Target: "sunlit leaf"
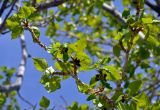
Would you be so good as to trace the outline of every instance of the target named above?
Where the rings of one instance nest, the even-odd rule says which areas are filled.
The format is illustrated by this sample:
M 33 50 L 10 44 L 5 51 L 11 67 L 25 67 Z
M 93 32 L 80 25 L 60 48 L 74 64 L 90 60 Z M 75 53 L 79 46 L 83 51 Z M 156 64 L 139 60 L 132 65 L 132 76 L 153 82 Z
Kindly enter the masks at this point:
M 34 63 L 34 67 L 35 65 L 36 69 L 42 72 L 43 72 L 47 69 L 48 65 L 47 61 L 43 58 L 32 58 L 32 59 Z

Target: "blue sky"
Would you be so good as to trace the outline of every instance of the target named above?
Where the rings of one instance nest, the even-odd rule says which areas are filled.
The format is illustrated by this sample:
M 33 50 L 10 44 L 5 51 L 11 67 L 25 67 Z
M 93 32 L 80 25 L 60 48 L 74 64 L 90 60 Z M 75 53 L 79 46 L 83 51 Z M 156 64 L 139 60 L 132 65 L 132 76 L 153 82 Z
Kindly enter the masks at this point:
M 61 89 L 53 93 L 47 93 L 47 92 L 44 88 L 39 82 L 42 73 L 41 73 L 35 69 L 31 58 L 28 58 L 27 60 L 26 73 L 25 71 L 24 81 L 20 90 L 21 95 L 26 99 L 30 101 L 33 104 L 39 104 L 39 100 L 40 100 L 42 96 L 44 96 L 50 99 L 51 99 L 51 105 L 59 107 L 57 106 L 65 105 L 63 101 L 60 97 L 63 96 L 66 100 L 69 105 L 71 105 L 72 102 L 75 101 L 79 102 L 80 104 L 87 103 L 92 106 L 92 102 L 90 102 L 86 101 L 87 96 L 83 94 L 78 92 L 75 82 L 72 78 L 70 78 L 66 80 L 61 83 Z M 11 39 L 11 33 L 8 33 L 8 34 L 0 36 L 0 53 L 1 51 L 0 58 L 0 66 L 16 67 L 17 68 L 19 64 L 21 57 L 20 39 L 12 40 Z M 32 57 L 41 57 L 46 58 L 49 64 L 49 66 L 53 66 L 53 64 L 51 56 L 40 47 L 39 46 L 39 45 L 33 43 L 32 40 L 30 33 L 26 32 L 25 31 L 25 35 L 27 47 L 29 54 L 31 54 Z M 85 72 L 85 73 L 79 75 L 79 76 L 84 82 L 88 82 L 91 77 L 94 73 L 89 72 Z M 49 39 L 44 35 L 44 29 L 41 29 L 41 36 L 40 36 L 43 43 L 49 45 L 50 43 Z M 19 103 L 23 109 L 28 107 L 28 105 L 18 98 L 19 102 Z M 119 10 L 122 11 L 122 8 L 119 0 L 116 1 L 118 2 L 115 3 Z

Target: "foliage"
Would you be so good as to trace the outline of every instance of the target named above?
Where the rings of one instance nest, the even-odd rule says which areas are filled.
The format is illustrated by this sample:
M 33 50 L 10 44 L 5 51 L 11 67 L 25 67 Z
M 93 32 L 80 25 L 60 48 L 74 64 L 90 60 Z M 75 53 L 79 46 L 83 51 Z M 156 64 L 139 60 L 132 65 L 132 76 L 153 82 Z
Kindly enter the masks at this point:
M 31 34 L 33 41 L 48 53 L 52 56 L 54 65 L 49 66 L 47 60 L 38 56 L 36 58 L 32 58 L 35 68 L 39 71 L 43 73 L 40 82 L 45 88 L 47 92 L 51 93 L 61 88 L 61 81 L 72 77 L 76 84 L 79 92 L 88 95 L 87 101 L 92 101 L 95 109 L 99 109 L 104 110 L 108 108 L 122 110 L 138 110 L 142 109 L 147 110 L 160 110 L 160 75 L 160 41 L 159 37 L 160 27 L 160 21 L 156 18 L 155 14 L 150 12 L 156 10 L 146 8 L 145 4 L 147 0 L 122 0 L 123 8 L 120 9 L 124 11 L 120 13 L 115 9 L 119 6 L 113 8 L 111 4 L 112 0 L 68 0 L 56 5 L 56 8 L 47 8 L 43 10 L 43 7 L 39 8 L 40 4 L 47 3 L 42 0 L 36 0 L 37 5 L 32 4 L 31 0 L 21 1 L 23 6 L 19 8 L 17 12 L 13 12 L 6 22 L 6 29 L 11 30 L 11 38 L 15 39 L 19 38 L 21 34 L 25 34 L 24 32 L 28 30 Z M 18 90 L 5 93 L 0 93 L 0 109 L 6 104 L 8 104 L 8 110 L 12 110 L 15 106 L 18 110 L 17 101 L 15 97 Z M 4 75 L 0 75 L 0 79 L 3 85 L 11 85 L 11 78 L 15 72 L 14 68 L 9 69 L 6 67 L 1 67 L 0 70 Z M 78 74 L 85 72 L 90 72 L 94 70 L 96 71 L 95 75 L 90 78 L 90 82 L 89 84 L 82 82 L 80 78 L 78 78 Z M 85 104 L 79 105 L 78 102 L 73 102 L 71 106 L 65 107 L 69 110 L 87 110 L 93 108 Z M 40 40 L 40 34 L 41 32 L 40 27 L 46 28 L 45 35 L 48 36 L 53 43 L 47 46 Z M 39 103 L 41 109 L 48 109 L 51 105 L 49 99 L 43 96 Z M 67 39 L 64 42 L 59 41 L 59 38 Z M 5 101 L 10 97 L 10 102 Z

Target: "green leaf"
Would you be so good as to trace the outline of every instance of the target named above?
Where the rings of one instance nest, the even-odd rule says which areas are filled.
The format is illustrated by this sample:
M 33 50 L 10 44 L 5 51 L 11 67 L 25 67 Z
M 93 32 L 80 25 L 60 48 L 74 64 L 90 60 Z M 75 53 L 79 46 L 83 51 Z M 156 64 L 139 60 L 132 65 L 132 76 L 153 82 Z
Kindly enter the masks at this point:
M 153 105 L 151 109 L 152 110 L 160 110 L 160 100 L 155 103 Z
M 90 85 L 91 87 L 95 87 L 97 83 L 96 76 L 93 76 L 90 81 Z
M 45 89 L 49 92 L 53 92 L 56 91 L 56 90 L 61 88 L 60 81 L 61 81 L 59 76 L 50 77 L 50 75 L 44 74 L 41 78 L 40 82 L 44 85 Z
M 141 80 L 137 80 L 132 82 L 131 82 L 128 87 L 130 94 L 131 95 L 135 94 L 136 93 L 141 89 L 142 85 L 142 81 Z
M 131 100 L 130 106 L 130 110 L 139 110 L 139 108 L 134 100 L 132 102 Z
M 90 91 L 90 86 L 84 83 L 79 81 L 80 80 L 76 80 L 76 82 L 79 92 L 84 93 L 88 93 L 89 89 Z
M 67 107 L 67 110 L 78 110 L 78 103 L 77 102 L 73 102 L 72 105 Z
M 6 25 L 10 30 L 14 30 L 17 26 L 20 26 L 20 22 L 19 19 L 15 18 L 18 16 L 14 15 L 12 16 L 11 17 L 7 19 L 6 24 Z
M 133 97 L 133 100 L 135 100 L 137 104 L 137 106 L 141 107 L 142 108 L 146 107 L 150 105 L 150 102 L 148 97 L 144 92 L 139 95 L 135 97 Z
M 64 62 L 68 60 L 69 58 L 68 53 L 64 53 L 63 56 L 63 60 Z
M 3 75 L 0 75 L 0 80 L 4 78 Z
M 142 22 L 145 24 L 153 23 L 152 18 L 142 18 Z
M 118 107 L 117 105 L 118 109 L 119 110 L 130 110 L 130 106 L 126 104 L 121 103 L 123 102 L 118 102 Z
M 22 27 L 23 26 L 19 26 L 15 27 L 12 31 L 12 36 L 11 34 L 12 38 L 12 39 L 16 39 L 17 38 L 21 36 L 19 35 L 23 34 L 23 30 L 24 31 Z
M 47 61 L 43 58 L 32 58 L 32 59 L 34 63 L 34 67 L 35 65 L 36 69 L 42 72 L 43 72 L 47 69 L 48 65 Z
M 130 0 L 122 0 L 123 5 L 126 6 L 130 4 Z
M 122 18 L 123 16 L 126 20 L 130 14 L 130 10 L 127 8 L 125 8 L 122 14 Z
M 37 10 L 33 7 L 24 6 L 22 7 L 21 7 L 18 13 L 18 17 L 22 19 L 26 18 L 27 19 L 30 15 L 36 11 Z
M 7 98 L 4 94 L 0 93 L 0 109 L 2 105 L 3 107 L 4 105 L 7 100 L 6 101 Z
M 138 52 L 139 57 L 142 59 L 146 59 L 150 57 L 150 55 L 149 51 L 145 48 L 141 47 Z
M 81 106 L 80 104 L 79 110 L 88 110 L 89 108 L 90 107 L 86 104 L 82 104 Z
M 105 79 L 110 80 L 120 80 L 121 78 L 121 71 L 115 66 L 110 66 L 112 65 L 108 66 L 104 66 L 104 71 L 106 75 L 107 73 L 107 78 Z
M 119 96 L 124 95 L 122 91 L 122 89 L 118 90 L 120 91 L 116 91 L 112 97 L 113 98 L 111 99 L 115 101 L 118 100 Z
M 50 100 L 48 99 L 44 96 L 43 96 L 40 101 L 39 103 L 42 108 L 48 108 L 50 104 Z
M 77 59 L 80 60 L 80 70 L 88 70 L 90 65 L 91 61 L 90 57 L 85 53 L 84 52 L 80 52 L 78 53 L 77 54 Z
M 16 71 L 16 69 L 14 68 L 10 68 L 12 69 L 8 69 L 7 74 L 8 77 L 11 77 Z
M 151 46 L 160 46 L 160 44 L 159 40 L 154 37 L 150 35 L 147 39 L 147 41 L 150 45 L 151 43 Z
M 111 58 L 107 56 L 108 57 L 103 58 L 100 63 L 103 65 L 105 65 L 111 61 Z
M 69 51 L 68 49 L 69 53 L 76 52 L 80 52 L 78 53 L 83 52 L 87 45 L 85 44 L 87 43 L 86 39 L 82 38 L 84 39 L 81 39 L 76 42 L 72 44 L 70 44 L 68 45 L 69 49 Z
M 116 46 L 113 46 L 113 54 L 118 57 L 120 56 L 120 49 L 121 49 L 118 45 L 114 45 Z
M 101 80 L 102 85 L 106 87 L 107 88 L 112 90 L 112 88 L 109 83 L 106 83 L 106 81 Z
M 92 94 L 88 96 L 87 101 L 89 101 L 93 99 L 97 99 L 96 98 L 95 94 Z

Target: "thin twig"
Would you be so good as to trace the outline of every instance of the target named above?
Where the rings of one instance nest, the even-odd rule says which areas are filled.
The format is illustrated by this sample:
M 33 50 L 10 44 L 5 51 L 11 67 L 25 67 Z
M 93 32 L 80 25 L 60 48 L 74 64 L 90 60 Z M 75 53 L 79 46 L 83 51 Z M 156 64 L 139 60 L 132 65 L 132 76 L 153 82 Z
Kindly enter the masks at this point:
M 103 9 L 108 12 L 113 16 L 116 18 L 117 18 L 118 22 L 119 20 L 122 25 L 127 25 L 126 19 L 122 18 L 122 14 L 117 10 L 115 8 L 113 4 L 112 5 L 112 6 L 109 5 L 105 3 L 103 3 Z M 140 30 L 138 34 L 142 39 L 144 39 L 144 35 L 145 36 L 143 32 L 141 31 Z
M 158 13 L 159 16 L 160 14 L 160 7 L 157 5 L 153 4 L 147 0 L 145 2 L 145 4 L 148 6 L 157 13 Z
M 27 28 L 31 33 L 34 40 L 36 40 L 37 43 L 45 50 L 47 50 L 47 48 L 39 39 L 34 32 L 32 28 L 31 30 L 31 27 L 28 26 Z
M 63 96 L 60 96 L 64 103 L 67 108 L 68 104 L 66 100 Z
M 32 103 L 27 100 L 21 95 L 19 91 L 17 93 L 20 99 L 26 103 L 33 108 L 35 107 Z

